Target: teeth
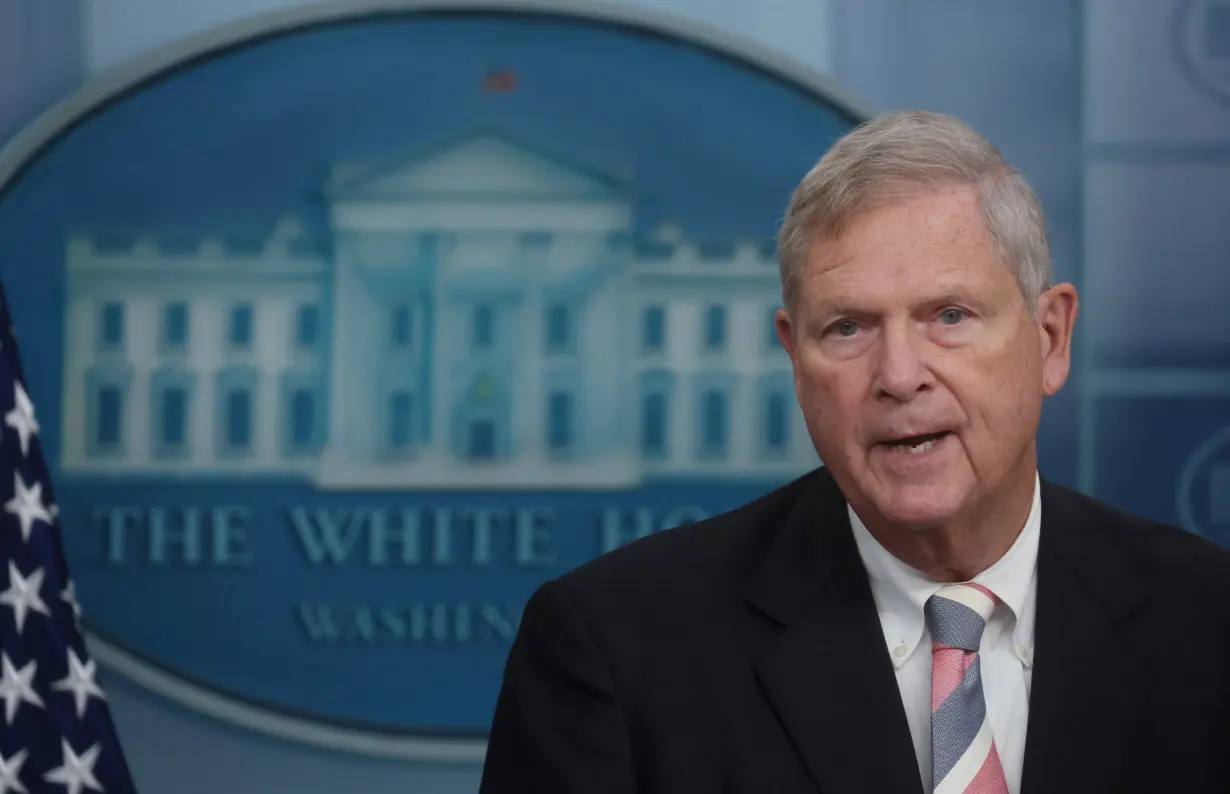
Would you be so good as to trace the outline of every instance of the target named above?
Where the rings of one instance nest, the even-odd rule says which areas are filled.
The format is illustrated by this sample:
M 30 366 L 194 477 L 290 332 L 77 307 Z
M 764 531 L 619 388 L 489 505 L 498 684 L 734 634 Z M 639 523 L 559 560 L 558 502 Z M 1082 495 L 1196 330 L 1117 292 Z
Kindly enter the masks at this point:
M 935 444 L 937 439 L 932 439 L 916 445 L 904 444 L 895 444 L 894 448 L 901 451 L 913 454 L 924 452 L 932 448 Z

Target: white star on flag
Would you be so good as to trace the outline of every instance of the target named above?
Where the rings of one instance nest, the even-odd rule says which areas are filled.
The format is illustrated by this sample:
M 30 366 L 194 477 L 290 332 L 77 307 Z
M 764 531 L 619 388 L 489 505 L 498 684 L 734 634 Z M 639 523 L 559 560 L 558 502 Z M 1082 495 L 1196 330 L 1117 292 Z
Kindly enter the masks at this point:
M 0 794 L 30 794 L 20 780 L 21 769 L 28 756 L 28 750 L 22 749 L 7 759 L 0 755 Z
M 44 703 L 32 685 L 37 668 L 37 661 L 31 660 L 20 670 L 15 668 L 7 654 L 0 651 L 0 697 L 5 703 L 6 724 L 12 725 L 15 716 L 23 701 L 44 709 Z
M 96 667 L 95 661 L 91 659 L 84 663 L 76 654 L 75 649 L 69 648 L 68 653 L 69 673 L 65 678 L 52 683 L 52 688 L 56 690 L 71 692 L 74 697 L 78 719 L 83 717 L 91 695 L 106 700 L 105 695 L 95 681 Z
M 76 755 L 67 741 L 62 739 L 62 764 L 43 775 L 46 781 L 63 785 L 69 794 L 81 794 L 83 787 L 103 792 L 103 788 L 94 776 L 93 768 L 99 756 L 100 748 L 98 744 L 93 745 L 80 756 Z
M 42 586 L 45 573 L 43 568 L 38 568 L 27 578 L 23 576 L 11 559 L 9 565 L 9 574 L 10 584 L 9 589 L 0 594 L 0 604 L 8 605 L 14 610 L 17 629 L 19 634 L 23 631 L 26 618 L 31 610 L 49 616 L 51 611 L 43 601 L 39 592 Z
M 28 455 L 30 438 L 38 433 L 39 426 L 34 416 L 34 408 L 32 403 L 20 382 L 15 384 L 14 398 L 15 407 L 5 415 L 5 424 L 18 432 L 23 456 Z
M 52 521 L 52 516 L 42 501 L 42 483 L 36 481 L 32 487 L 27 487 L 19 471 L 14 471 L 14 497 L 5 504 L 5 511 L 19 518 L 23 541 L 28 543 L 34 522 L 40 520 L 50 525 Z

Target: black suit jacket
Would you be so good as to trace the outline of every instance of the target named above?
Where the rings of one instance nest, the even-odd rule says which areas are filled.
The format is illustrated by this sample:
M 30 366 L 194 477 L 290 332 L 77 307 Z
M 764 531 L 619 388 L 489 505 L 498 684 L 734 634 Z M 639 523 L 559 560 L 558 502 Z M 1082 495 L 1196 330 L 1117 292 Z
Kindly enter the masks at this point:
M 508 663 L 491 730 L 481 794 L 767 793 L 780 794 L 917 794 L 923 788 L 898 688 L 866 575 L 850 529 L 844 499 L 827 470 L 820 469 L 734 512 L 632 543 L 542 586 L 528 603 Z M 1024 794 L 1111 792 L 1198 794 L 1230 791 L 1230 553 L 1194 535 L 1132 516 L 1043 480 L 1035 650 L 1022 785 Z

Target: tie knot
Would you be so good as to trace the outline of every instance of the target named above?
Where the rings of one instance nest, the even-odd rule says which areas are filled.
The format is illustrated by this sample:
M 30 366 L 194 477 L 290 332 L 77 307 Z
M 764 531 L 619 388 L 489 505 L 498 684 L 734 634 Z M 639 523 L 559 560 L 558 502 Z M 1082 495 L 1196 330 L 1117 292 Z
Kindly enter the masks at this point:
M 945 586 L 929 598 L 924 609 L 926 622 L 935 644 L 977 652 L 986 623 L 998 600 L 987 588 L 976 584 L 965 583 Z

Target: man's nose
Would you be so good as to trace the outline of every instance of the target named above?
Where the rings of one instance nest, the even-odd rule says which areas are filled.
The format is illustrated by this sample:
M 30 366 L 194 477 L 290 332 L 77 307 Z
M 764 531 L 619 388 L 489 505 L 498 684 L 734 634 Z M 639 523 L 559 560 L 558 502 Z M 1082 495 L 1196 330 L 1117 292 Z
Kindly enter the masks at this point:
M 919 393 L 926 391 L 932 386 L 934 379 L 928 362 L 927 341 L 911 328 L 904 325 L 885 327 L 878 346 L 875 375 L 875 385 L 879 395 L 899 401 L 908 401 Z

